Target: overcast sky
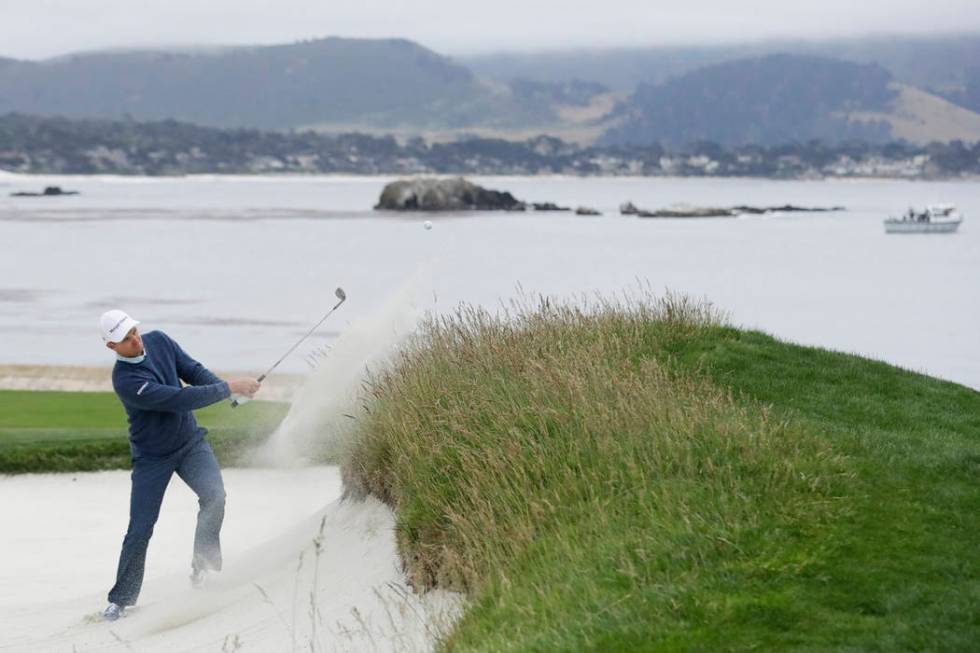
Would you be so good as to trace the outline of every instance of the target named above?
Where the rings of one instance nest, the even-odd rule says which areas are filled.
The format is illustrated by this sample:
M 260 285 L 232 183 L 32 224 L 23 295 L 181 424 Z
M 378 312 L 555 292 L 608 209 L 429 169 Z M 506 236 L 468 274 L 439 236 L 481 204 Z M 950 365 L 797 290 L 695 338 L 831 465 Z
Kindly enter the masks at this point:
M 980 32 L 980 0 L 681 0 L 396 0 L 28 0 L 0 0 L 0 55 L 35 60 L 71 52 L 106 48 L 206 44 L 272 44 L 333 35 L 351 37 L 406 37 L 443 53 L 457 55 L 507 50 L 553 49 L 591 46 L 688 44 L 750 41 L 772 38 L 813 38 L 884 33 L 937 34 L 947 32 Z

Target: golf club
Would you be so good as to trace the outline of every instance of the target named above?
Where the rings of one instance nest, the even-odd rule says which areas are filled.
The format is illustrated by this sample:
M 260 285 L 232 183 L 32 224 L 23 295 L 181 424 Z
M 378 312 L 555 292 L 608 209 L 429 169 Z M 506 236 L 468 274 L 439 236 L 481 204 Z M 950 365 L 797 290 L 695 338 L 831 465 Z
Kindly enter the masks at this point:
M 315 325 L 304 335 L 275 363 L 265 372 L 256 379 L 260 383 L 291 353 L 322 324 L 346 299 L 346 295 L 343 289 L 339 287 L 335 291 L 335 295 L 339 300 L 337 304 Z M 250 400 L 245 395 L 236 395 L 232 397 L 231 406 L 234 408 Z

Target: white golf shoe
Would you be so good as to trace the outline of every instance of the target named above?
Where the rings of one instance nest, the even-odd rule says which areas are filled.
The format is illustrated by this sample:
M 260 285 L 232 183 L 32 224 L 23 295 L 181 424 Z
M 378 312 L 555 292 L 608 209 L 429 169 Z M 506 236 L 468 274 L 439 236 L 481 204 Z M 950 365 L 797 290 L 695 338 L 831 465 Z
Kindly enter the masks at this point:
M 191 585 L 193 589 L 204 589 L 208 575 L 208 569 L 193 569 L 192 573 L 190 577 Z
M 125 616 L 125 606 L 121 606 L 115 603 L 110 602 L 102 613 L 103 620 L 111 622 Z

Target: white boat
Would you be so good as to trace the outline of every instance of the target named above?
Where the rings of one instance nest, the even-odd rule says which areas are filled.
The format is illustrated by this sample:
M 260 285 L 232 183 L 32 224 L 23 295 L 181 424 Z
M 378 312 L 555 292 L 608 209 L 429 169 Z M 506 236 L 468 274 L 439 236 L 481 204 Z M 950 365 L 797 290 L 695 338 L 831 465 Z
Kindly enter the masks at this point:
M 957 230 L 963 219 L 962 215 L 951 204 L 939 204 L 926 207 L 924 211 L 918 212 L 910 209 L 899 218 L 891 217 L 885 220 L 884 224 L 886 233 L 952 233 Z

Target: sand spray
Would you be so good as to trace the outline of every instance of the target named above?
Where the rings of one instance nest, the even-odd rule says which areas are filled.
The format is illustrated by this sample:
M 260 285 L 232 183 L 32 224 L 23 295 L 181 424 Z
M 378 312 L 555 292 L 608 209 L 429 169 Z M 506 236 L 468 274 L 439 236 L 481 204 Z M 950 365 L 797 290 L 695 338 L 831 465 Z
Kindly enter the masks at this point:
M 256 463 L 274 466 L 292 466 L 306 464 L 313 454 L 337 451 L 352 427 L 359 410 L 359 398 L 369 372 L 384 364 L 397 350 L 400 344 L 414 332 L 419 321 L 433 304 L 431 266 L 423 266 L 375 310 L 351 323 L 342 333 L 296 393 L 287 416 L 265 445 L 256 452 Z M 348 302 L 356 302 L 358 297 L 354 296 Z

